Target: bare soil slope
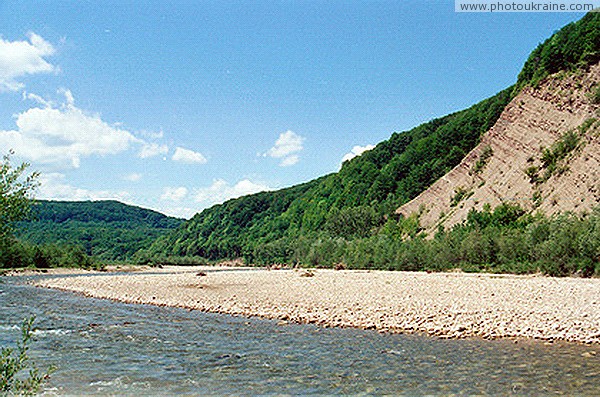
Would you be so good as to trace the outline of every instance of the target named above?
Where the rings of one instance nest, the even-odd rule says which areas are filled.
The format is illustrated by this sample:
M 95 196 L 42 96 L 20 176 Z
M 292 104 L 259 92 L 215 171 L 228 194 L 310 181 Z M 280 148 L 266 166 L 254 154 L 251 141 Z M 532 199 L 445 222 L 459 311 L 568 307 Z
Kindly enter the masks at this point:
M 466 156 L 460 164 L 414 199 L 399 208 L 396 212 L 408 216 L 415 212 L 420 213 L 421 226 L 430 234 L 441 225 L 447 228 L 465 219 L 471 208 L 481 209 L 488 202 L 492 208 L 507 202 L 518 203 L 529 211 L 542 211 L 549 215 L 560 212 L 589 210 L 600 203 L 600 106 L 596 97 L 600 84 L 600 62 L 585 71 L 570 73 L 562 72 L 548 77 L 535 88 L 526 87 L 508 105 L 495 125 L 483 136 L 480 144 Z M 544 159 L 544 150 L 557 152 L 561 142 L 570 131 L 577 137 L 576 147 L 550 165 Z

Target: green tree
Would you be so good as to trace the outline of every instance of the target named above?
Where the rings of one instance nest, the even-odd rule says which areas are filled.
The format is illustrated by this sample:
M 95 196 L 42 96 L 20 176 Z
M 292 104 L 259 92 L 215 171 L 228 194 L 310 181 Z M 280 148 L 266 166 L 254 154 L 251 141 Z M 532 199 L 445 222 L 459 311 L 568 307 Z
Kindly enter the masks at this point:
M 32 198 L 32 193 L 38 185 L 38 173 L 34 172 L 28 175 L 24 174 L 30 164 L 24 163 L 16 167 L 11 166 L 11 155 L 14 154 L 11 150 L 7 155 L 3 156 L 3 160 L 0 166 L 0 245 L 11 237 L 13 223 L 26 218 L 29 214 L 31 208 Z

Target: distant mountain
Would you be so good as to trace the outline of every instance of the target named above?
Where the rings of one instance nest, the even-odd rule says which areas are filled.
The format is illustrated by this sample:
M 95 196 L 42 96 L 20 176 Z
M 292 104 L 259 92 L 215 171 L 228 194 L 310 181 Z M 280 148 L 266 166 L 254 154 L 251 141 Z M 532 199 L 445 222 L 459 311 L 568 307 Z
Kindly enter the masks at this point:
M 591 113 L 598 115 L 597 105 L 600 101 L 600 90 L 594 76 L 600 56 L 600 13 L 590 13 L 578 22 L 567 25 L 533 51 L 519 75 L 515 85 L 465 110 L 428 122 L 406 132 L 396 133 L 373 149 L 343 164 L 341 171 L 290 188 L 243 197 L 206 209 L 173 231 L 158 238 L 145 253 L 150 257 L 197 256 L 213 259 L 244 257 L 249 263 L 302 263 L 317 266 L 332 266 L 337 258 L 352 258 L 351 266 L 380 266 L 369 258 L 385 257 L 390 267 L 401 269 L 423 269 L 419 244 L 401 239 L 416 235 L 423 225 L 431 232 L 441 218 L 452 217 L 452 224 L 459 223 L 467 213 L 452 212 L 448 207 L 466 208 L 465 203 L 477 189 L 486 192 L 501 188 L 506 200 L 487 201 L 494 205 L 506 202 L 516 185 L 503 179 L 504 168 L 493 169 L 501 163 L 519 170 L 521 183 L 526 176 L 534 180 L 527 189 L 514 191 L 536 201 L 553 203 L 553 192 L 542 185 L 551 186 L 563 174 L 563 182 L 589 173 L 597 183 L 597 175 L 589 167 L 597 165 L 597 129 Z M 536 128 L 528 150 L 521 152 L 522 146 L 503 142 L 512 138 L 502 135 L 507 122 L 517 126 L 526 141 L 529 127 Z M 584 199 L 585 206 L 558 207 L 564 209 L 590 208 L 597 201 L 588 183 L 582 188 L 583 180 L 571 180 L 578 188 L 571 191 L 574 200 Z M 582 148 L 576 173 L 569 174 L 569 155 Z M 471 179 L 446 182 L 457 168 Z M 519 106 L 531 106 L 531 112 L 525 109 L 521 124 Z M 547 138 L 539 138 L 538 133 L 549 129 Z M 545 149 L 530 150 L 534 145 L 545 145 Z M 443 193 L 429 193 L 443 185 Z M 522 160 L 531 163 L 524 171 Z M 525 95 L 533 99 L 521 104 Z M 477 181 L 484 174 L 488 180 Z M 498 139 L 489 141 L 494 133 Z M 557 83 L 548 85 L 549 78 Z M 567 136 L 568 131 L 578 136 Z
M 102 260 L 123 260 L 130 259 L 134 253 L 141 249 L 146 248 L 158 237 L 182 224 L 183 220 L 166 216 L 155 211 L 125 204 L 115 201 L 48 201 L 40 200 L 35 203 L 31 220 L 18 223 L 16 227 L 16 235 L 19 239 L 38 244 L 59 244 L 78 245 L 82 247 L 86 253 Z

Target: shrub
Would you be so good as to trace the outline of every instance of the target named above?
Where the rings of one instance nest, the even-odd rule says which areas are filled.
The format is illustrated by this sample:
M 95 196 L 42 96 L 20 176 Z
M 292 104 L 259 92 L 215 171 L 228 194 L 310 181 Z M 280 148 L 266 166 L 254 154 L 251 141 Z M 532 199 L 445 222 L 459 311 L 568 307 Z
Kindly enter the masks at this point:
M 530 178 L 530 183 L 535 184 L 539 182 L 540 181 L 539 176 L 539 167 L 533 165 L 531 166 L 530 166 L 524 171 L 526 175 Z
M 0 391 L 2 395 L 33 395 L 38 392 L 42 384 L 55 369 L 51 367 L 46 373 L 41 373 L 35 364 L 28 355 L 29 346 L 33 333 L 33 324 L 36 317 L 31 317 L 23 321 L 21 329 L 21 341 L 17 343 L 17 349 L 2 347 L 0 355 Z
M 483 149 L 478 159 L 473 166 L 471 171 L 475 174 L 479 173 L 484 169 L 487 164 L 488 160 L 492 157 L 493 153 L 493 150 L 490 145 L 486 145 Z
M 452 199 L 450 204 L 452 208 L 459 204 L 462 200 L 468 198 L 471 194 L 472 196 L 472 192 L 470 192 L 466 189 L 461 186 L 455 189 L 455 194 Z
M 543 182 L 547 180 L 558 171 L 562 169 L 559 165 L 559 162 L 565 158 L 575 149 L 576 149 L 580 141 L 580 135 L 573 131 L 566 131 L 557 141 L 553 143 L 551 147 L 543 149 L 541 158 L 542 166 L 545 170 L 542 180 Z
M 599 84 L 597 85 L 596 85 L 590 94 L 590 99 L 593 104 L 600 104 L 600 84 Z

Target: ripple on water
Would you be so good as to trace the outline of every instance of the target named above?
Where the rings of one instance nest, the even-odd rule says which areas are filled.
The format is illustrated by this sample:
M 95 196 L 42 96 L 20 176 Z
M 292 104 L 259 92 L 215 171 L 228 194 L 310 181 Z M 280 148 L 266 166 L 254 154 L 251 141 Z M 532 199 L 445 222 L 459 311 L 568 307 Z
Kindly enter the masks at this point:
M 47 395 L 118 395 L 295 394 L 398 394 L 421 395 L 457 394 L 499 395 L 516 394 L 559 394 L 600 395 L 600 357 L 591 353 L 600 348 L 562 343 L 548 346 L 536 341 L 521 341 L 445 340 L 412 335 L 383 335 L 376 332 L 351 329 L 324 329 L 309 325 L 277 325 L 277 322 L 187 311 L 182 309 L 124 304 L 84 298 L 74 294 L 23 286 L 8 281 L 3 284 L 4 293 L 0 302 L 0 339 L 4 344 L 19 335 L 19 325 L 24 317 L 35 314 L 38 328 L 31 353 L 42 368 L 52 364 L 58 367 L 46 388 Z

